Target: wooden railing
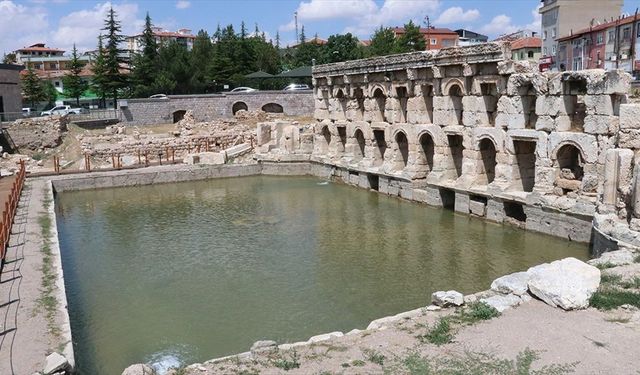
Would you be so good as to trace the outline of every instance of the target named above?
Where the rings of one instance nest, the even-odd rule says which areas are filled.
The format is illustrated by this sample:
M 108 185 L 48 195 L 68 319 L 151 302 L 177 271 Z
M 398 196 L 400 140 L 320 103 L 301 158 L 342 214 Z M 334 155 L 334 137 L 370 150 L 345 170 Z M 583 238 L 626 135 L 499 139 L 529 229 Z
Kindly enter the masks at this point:
M 20 197 L 24 184 L 26 173 L 24 161 L 20 161 L 20 169 L 12 183 L 11 188 L 7 197 L 0 197 L 1 198 L 6 198 L 3 212 L 2 213 L 2 220 L 0 223 L 0 262 L 4 263 L 7 250 L 12 226 L 17 209 Z

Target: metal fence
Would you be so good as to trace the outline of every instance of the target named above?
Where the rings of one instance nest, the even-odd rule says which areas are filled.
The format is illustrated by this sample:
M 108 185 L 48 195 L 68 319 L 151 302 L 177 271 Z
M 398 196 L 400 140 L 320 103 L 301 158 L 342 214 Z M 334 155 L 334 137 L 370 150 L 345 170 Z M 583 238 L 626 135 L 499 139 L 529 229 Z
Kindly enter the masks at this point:
M 115 119 L 120 119 L 120 111 L 113 109 L 83 109 L 80 114 L 68 114 L 70 121 L 98 120 Z M 5 124 L 21 119 L 41 117 L 45 117 L 40 115 L 41 111 L 27 113 L 21 112 L 0 112 L 0 123 Z
M 26 173 L 25 165 L 22 160 L 20 163 L 20 170 L 16 175 L 2 178 L 4 179 L 12 179 L 12 182 L 6 182 L 11 184 L 9 190 L 2 189 L 0 198 L 4 200 L 4 207 L 2 213 L 2 220 L 0 223 L 0 264 L 4 263 L 5 258 L 8 246 L 11 229 L 17 209 L 20 197 L 24 184 Z M 0 181 L 0 185 L 2 185 L 3 181 Z

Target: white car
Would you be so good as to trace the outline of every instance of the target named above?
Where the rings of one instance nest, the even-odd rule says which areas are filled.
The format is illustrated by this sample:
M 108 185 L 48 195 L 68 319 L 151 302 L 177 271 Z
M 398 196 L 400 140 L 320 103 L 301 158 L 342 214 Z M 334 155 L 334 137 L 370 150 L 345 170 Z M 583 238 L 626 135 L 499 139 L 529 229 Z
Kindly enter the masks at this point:
M 59 115 L 76 114 L 80 114 L 82 110 L 81 108 L 72 108 L 68 105 L 57 105 L 59 106 L 55 106 L 49 110 L 43 111 L 42 111 L 40 115 L 43 116 Z
M 306 84 L 299 84 L 293 83 L 288 85 L 281 91 L 293 91 L 308 90 L 312 89 Z
M 165 94 L 153 94 L 155 95 L 152 95 L 148 98 L 155 99 L 168 99 L 167 95 Z
M 254 92 L 258 90 L 248 87 L 236 87 L 229 92 L 233 93 L 237 93 L 250 92 Z

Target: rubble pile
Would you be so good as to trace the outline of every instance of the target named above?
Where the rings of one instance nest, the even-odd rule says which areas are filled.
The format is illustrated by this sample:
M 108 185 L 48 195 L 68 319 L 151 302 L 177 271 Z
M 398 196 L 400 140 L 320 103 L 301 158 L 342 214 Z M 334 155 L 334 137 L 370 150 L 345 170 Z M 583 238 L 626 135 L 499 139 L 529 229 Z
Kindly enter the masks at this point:
M 67 125 L 69 121 L 67 116 L 59 116 L 55 115 L 53 116 L 19 119 L 10 124 L 7 129 L 13 141 L 18 149 L 26 149 L 34 151 L 41 151 L 59 146 L 62 142 L 62 138 L 67 129 Z

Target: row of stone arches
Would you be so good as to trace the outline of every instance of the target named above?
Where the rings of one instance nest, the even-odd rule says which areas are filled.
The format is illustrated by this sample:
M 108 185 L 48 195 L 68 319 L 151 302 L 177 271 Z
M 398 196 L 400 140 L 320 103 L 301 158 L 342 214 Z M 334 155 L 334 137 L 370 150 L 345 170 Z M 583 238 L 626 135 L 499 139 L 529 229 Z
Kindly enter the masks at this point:
M 261 110 L 268 113 L 284 113 L 284 110 L 281 104 L 275 103 L 268 103 L 261 106 Z M 235 115 L 238 111 L 242 110 L 249 111 L 249 106 L 244 102 L 240 101 L 236 102 L 232 105 L 232 113 Z
M 434 129 L 412 133 L 399 129 L 392 133 L 389 143 L 385 138 L 385 131 L 381 129 L 363 129 L 357 126 L 347 138 L 345 127 L 337 127 L 340 137 L 334 137 L 327 124 L 320 129 L 322 146 L 316 151 L 320 153 L 328 153 L 330 149 L 338 154 L 343 153 L 353 163 L 364 161 L 371 167 L 385 167 L 385 172 L 402 174 L 406 172 L 410 178 L 425 178 L 433 172 L 442 180 L 468 179 L 471 185 L 490 185 L 495 182 L 501 183 L 504 190 L 532 192 L 536 183 L 536 171 L 538 160 L 536 153 L 538 140 L 532 139 L 514 139 L 508 153 L 501 139 L 484 134 L 467 141 L 474 144 L 465 144 L 465 137 L 461 134 L 446 134 Z M 560 194 L 582 191 L 587 155 L 580 145 L 573 142 L 563 142 L 554 146 L 550 158 L 555 175 L 554 179 L 547 183 Z

